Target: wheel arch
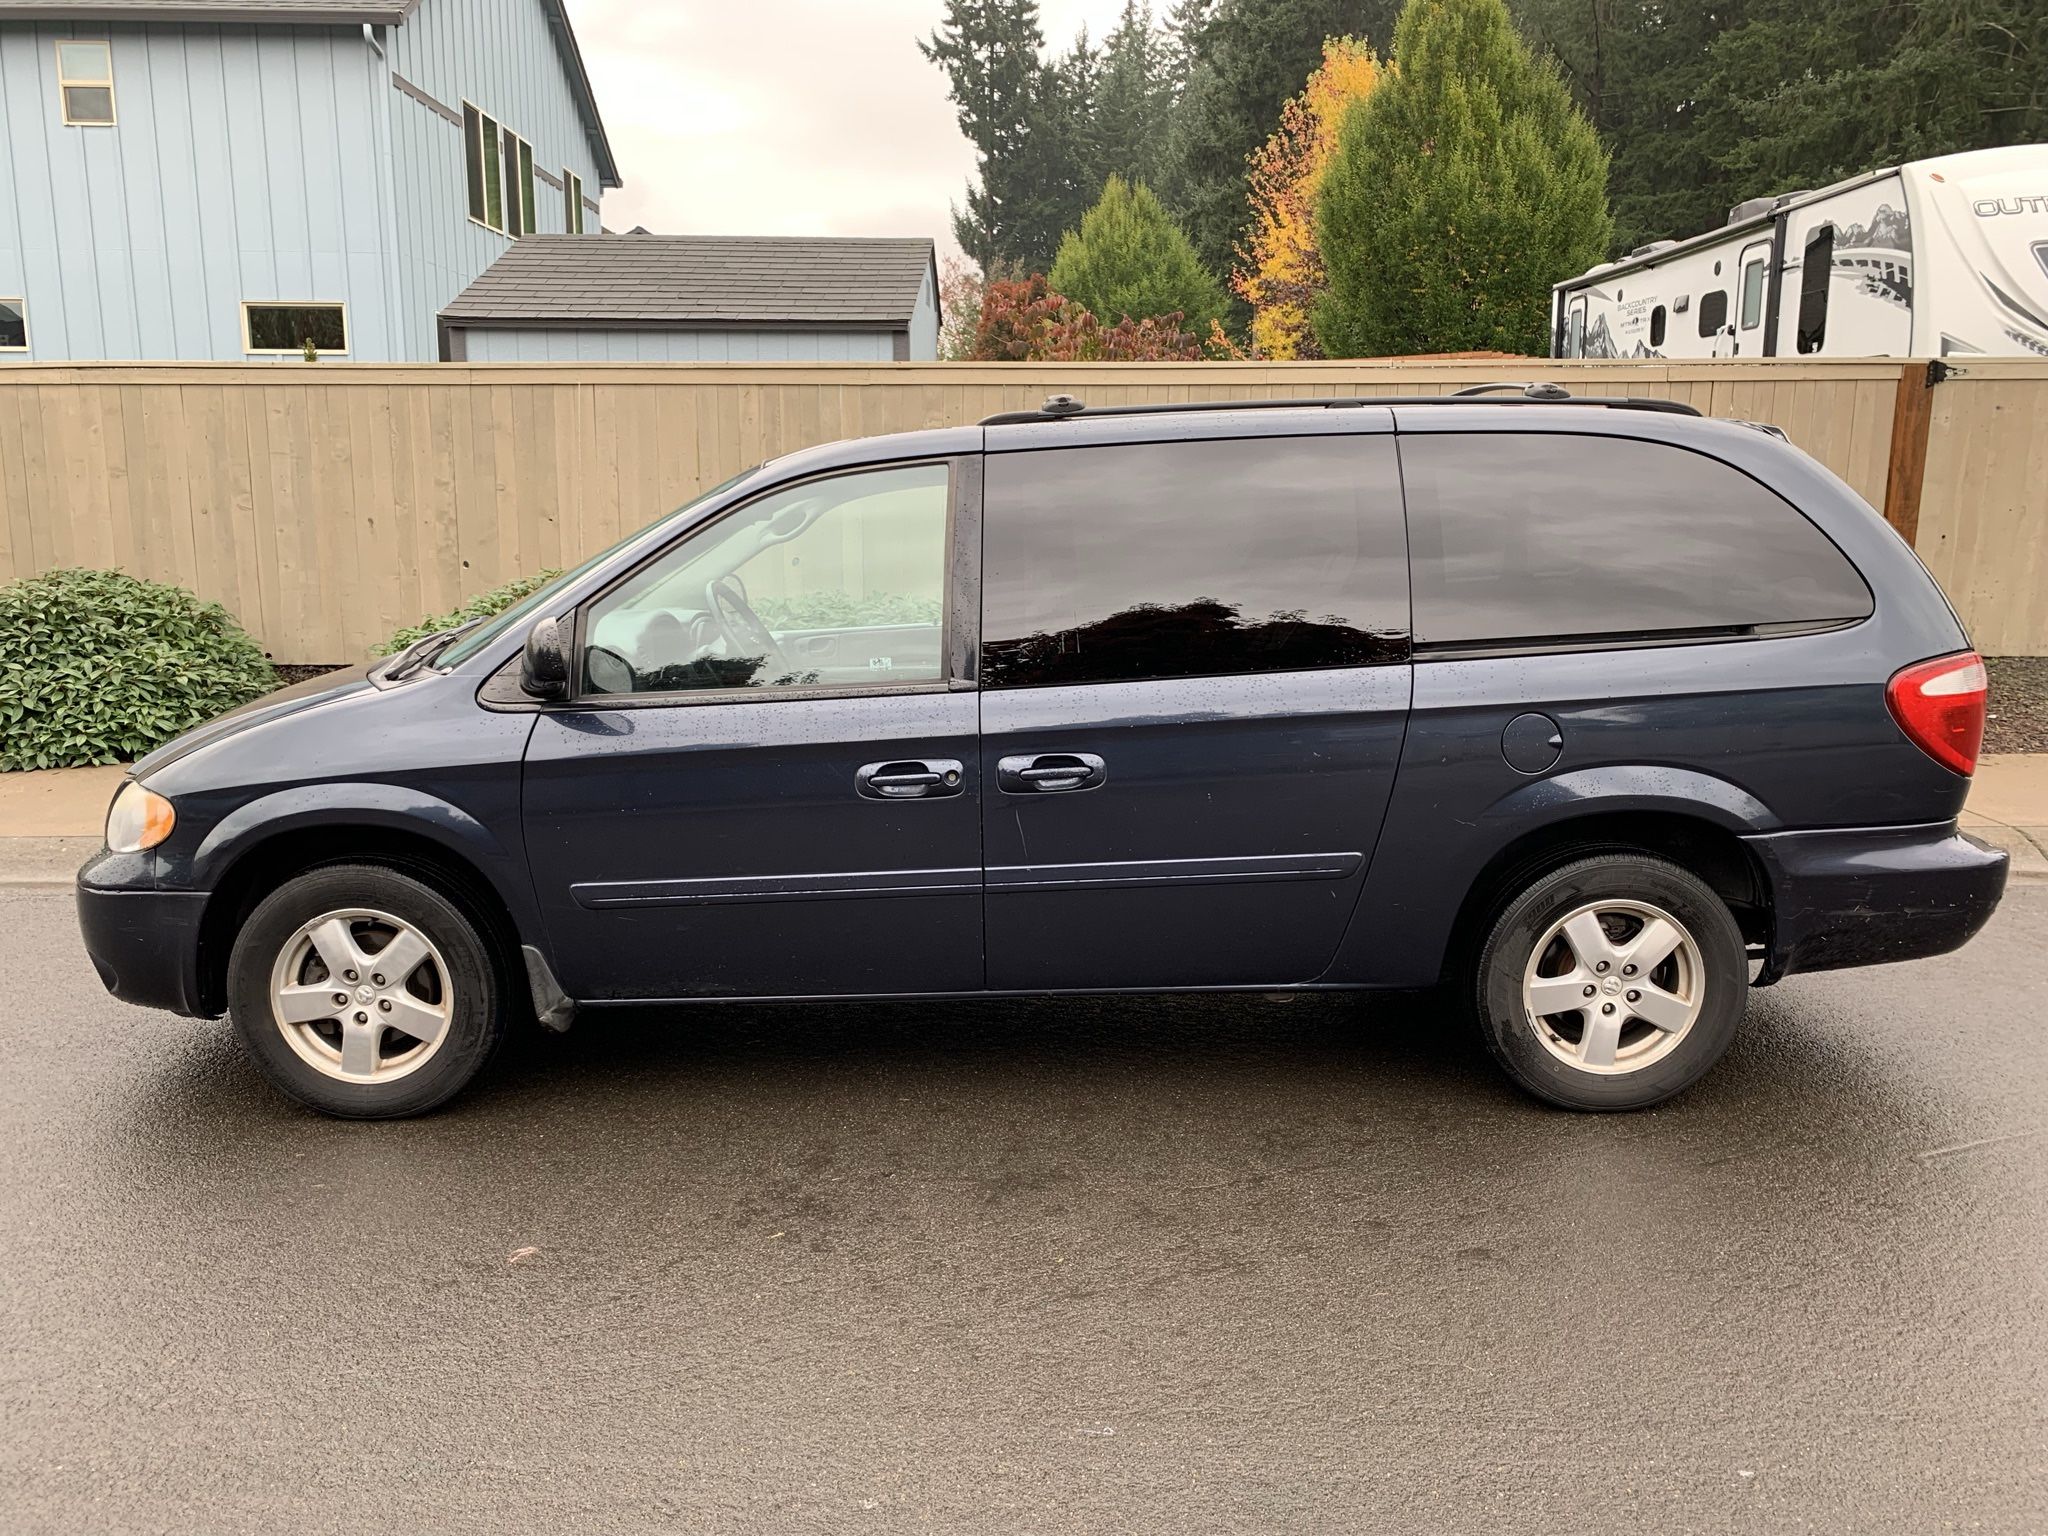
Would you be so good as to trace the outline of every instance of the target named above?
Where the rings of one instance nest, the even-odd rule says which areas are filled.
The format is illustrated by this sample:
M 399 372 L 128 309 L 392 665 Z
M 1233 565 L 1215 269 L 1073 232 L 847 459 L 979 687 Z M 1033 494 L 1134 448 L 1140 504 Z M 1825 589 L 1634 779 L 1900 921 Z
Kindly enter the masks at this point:
M 202 1009 L 212 1016 L 225 1011 L 228 965 L 236 935 L 262 899 L 294 876 L 337 864 L 369 864 L 396 870 L 427 884 L 475 916 L 498 972 L 499 993 L 516 1007 L 530 994 L 521 955 L 521 929 L 499 888 L 465 851 L 415 829 L 381 822 L 326 819 L 282 826 L 239 842 L 231 858 L 217 865 L 199 931 L 196 977 Z
M 1729 907 L 1747 945 L 1768 945 L 1771 936 L 1772 886 L 1762 863 L 1724 816 L 1703 813 L 1693 804 L 1610 805 L 1590 805 L 1580 813 L 1549 819 L 1506 842 L 1480 867 L 1460 904 L 1444 954 L 1442 977 L 1449 980 L 1471 964 L 1498 916 L 1516 893 L 1559 867 L 1599 852 L 1636 853 L 1664 859 L 1702 879 Z

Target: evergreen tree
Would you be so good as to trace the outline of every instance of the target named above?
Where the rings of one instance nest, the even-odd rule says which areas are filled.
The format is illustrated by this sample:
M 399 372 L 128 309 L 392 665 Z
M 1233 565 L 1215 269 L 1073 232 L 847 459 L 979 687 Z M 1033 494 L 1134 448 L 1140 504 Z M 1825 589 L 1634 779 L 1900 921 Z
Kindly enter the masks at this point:
M 948 0 L 941 28 L 917 44 L 925 57 L 945 69 L 961 132 L 975 146 L 979 183 L 968 188 L 966 207 L 953 210 L 954 235 L 967 255 L 986 273 L 998 261 L 1015 258 L 1020 232 L 1017 225 L 1033 198 L 1028 182 L 1038 168 L 1026 152 L 1035 108 L 1043 92 L 1042 40 L 1036 0 Z
M 1106 324 L 1180 314 L 1183 329 L 1202 336 L 1225 310 L 1224 293 L 1214 277 L 1204 269 L 1185 236 L 1150 189 L 1111 176 L 1099 200 L 1063 240 L 1049 276 L 1051 289 L 1085 307 Z
M 1166 42 L 1155 26 L 1150 5 L 1127 0 L 1118 23 L 1106 38 L 1092 109 L 1093 145 L 1090 180 L 1097 188 L 1112 174 L 1130 181 L 1156 185 L 1163 160 L 1164 142 L 1172 104 L 1173 83 Z
M 1400 0 L 1219 0 L 1212 6 L 1188 7 L 1196 28 L 1188 32 L 1189 17 L 1176 7 L 1177 35 L 1189 58 L 1189 72 L 1168 136 L 1162 190 L 1207 268 L 1226 272 L 1248 219 L 1247 160 L 1274 129 L 1284 104 L 1298 92 L 1321 61 L 1325 40 L 1337 36 L 1354 36 L 1384 51 Z
M 1410 0 L 1393 37 L 1396 70 L 1347 115 L 1321 189 L 1316 226 L 1330 286 L 1316 312 L 1316 331 L 1325 354 L 1333 357 L 1477 350 L 1548 353 L 1550 284 L 1604 256 L 1612 228 L 1604 190 L 1609 160 L 1550 63 L 1537 59 L 1513 28 L 1503 0 Z

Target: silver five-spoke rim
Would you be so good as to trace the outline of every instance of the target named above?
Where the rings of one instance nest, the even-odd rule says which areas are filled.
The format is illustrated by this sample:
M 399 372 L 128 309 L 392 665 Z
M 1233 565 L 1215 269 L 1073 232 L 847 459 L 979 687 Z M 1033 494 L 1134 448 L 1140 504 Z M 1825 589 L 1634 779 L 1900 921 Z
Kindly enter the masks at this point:
M 1697 942 L 1673 916 L 1650 904 L 1624 900 L 1602 900 L 1583 905 L 1553 924 L 1535 945 L 1524 974 L 1523 997 L 1528 1023 L 1545 1049 L 1576 1070 L 1606 1075 L 1636 1072 L 1671 1054 L 1700 1015 L 1706 972 Z
M 302 926 L 282 948 L 273 970 L 271 994 L 274 1021 L 295 1053 L 321 1073 L 349 1082 L 367 1084 L 390 1082 L 418 1070 L 435 1054 L 447 1033 L 455 999 L 447 966 L 435 945 L 413 925 L 387 913 L 366 909 L 344 909 L 323 914 Z

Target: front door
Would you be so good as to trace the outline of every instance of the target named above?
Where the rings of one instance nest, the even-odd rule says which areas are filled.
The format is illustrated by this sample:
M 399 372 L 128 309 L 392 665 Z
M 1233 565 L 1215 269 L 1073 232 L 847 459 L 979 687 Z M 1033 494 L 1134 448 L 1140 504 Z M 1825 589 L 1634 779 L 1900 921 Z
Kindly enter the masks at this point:
M 1390 793 L 1410 700 L 1406 551 L 1390 414 L 1374 407 L 1296 418 L 1286 429 L 1315 435 L 1108 443 L 1105 435 L 1161 435 L 1158 418 L 1107 418 L 1062 426 L 1084 445 L 989 453 L 985 470 L 981 776 L 986 857 L 988 986 L 1005 990 L 1280 984 L 1311 981 L 1328 966 L 1354 908 Z
M 576 619 L 579 691 L 574 703 L 542 713 L 528 749 L 523 794 L 528 856 L 565 990 L 582 1000 L 973 990 L 982 984 L 981 828 L 975 697 L 954 679 L 949 624 L 955 502 L 972 467 L 938 461 L 842 473 L 770 492 L 693 531 L 590 602 Z

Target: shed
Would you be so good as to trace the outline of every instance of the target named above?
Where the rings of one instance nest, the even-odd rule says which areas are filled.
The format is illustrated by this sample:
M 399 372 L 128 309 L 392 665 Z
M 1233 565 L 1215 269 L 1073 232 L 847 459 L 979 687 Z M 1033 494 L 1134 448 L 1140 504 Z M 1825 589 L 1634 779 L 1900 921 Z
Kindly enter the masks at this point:
M 589 239 L 541 234 L 518 240 L 439 314 L 443 361 L 927 361 L 936 357 L 939 314 L 934 242 L 927 238 L 661 236 L 637 233 Z

